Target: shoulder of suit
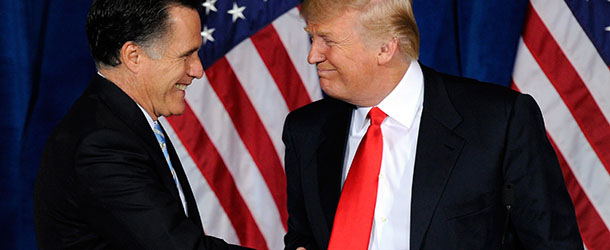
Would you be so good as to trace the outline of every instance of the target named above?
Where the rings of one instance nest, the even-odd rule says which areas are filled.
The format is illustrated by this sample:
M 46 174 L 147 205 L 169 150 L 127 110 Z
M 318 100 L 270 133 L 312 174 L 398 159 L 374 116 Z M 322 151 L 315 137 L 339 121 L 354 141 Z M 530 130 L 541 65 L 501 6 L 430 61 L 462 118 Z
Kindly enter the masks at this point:
M 72 105 L 68 111 L 60 121 L 54 130 L 54 133 L 59 134 L 66 134 L 71 136 L 69 137 L 80 138 L 96 130 L 105 128 L 116 129 L 123 129 L 125 124 L 101 99 L 98 93 L 97 93 L 90 88 L 88 88 Z
M 428 68 L 425 70 L 427 78 L 433 78 L 437 81 L 441 81 L 450 98 L 454 101 L 462 101 L 478 103 L 513 102 L 517 96 L 522 94 L 514 90 L 502 85 L 486 82 L 479 81 L 475 79 L 451 75 L 437 72 Z
M 293 119 L 305 119 L 318 118 L 318 119 L 336 115 L 339 113 L 350 112 L 354 107 L 354 105 L 335 99 L 331 97 L 327 97 L 311 103 L 310 103 L 291 112 L 290 112 L 289 116 Z

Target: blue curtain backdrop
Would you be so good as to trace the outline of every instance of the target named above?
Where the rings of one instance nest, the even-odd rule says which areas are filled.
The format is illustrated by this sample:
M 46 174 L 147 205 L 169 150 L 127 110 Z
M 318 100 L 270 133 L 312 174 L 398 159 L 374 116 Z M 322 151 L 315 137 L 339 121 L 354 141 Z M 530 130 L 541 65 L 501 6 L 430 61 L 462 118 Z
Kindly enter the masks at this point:
M 5 110 L 0 121 L 0 194 L 0 241 L 5 249 L 36 249 L 32 211 L 32 190 L 45 140 L 72 103 L 86 87 L 95 70 L 93 62 L 88 50 L 84 27 L 87 13 L 91 1 L 46 0 L 1 0 L 0 6 L 0 75 L 3 82 L 0 92 L 0 101 Z M 527 0 L 499 1 L 477 0 L 414 0 L 414 8 L 421 36 L 421 62 L 443 72 L 470 77 L 503 85 L 509 85 L 518 41 L 522 29 Z

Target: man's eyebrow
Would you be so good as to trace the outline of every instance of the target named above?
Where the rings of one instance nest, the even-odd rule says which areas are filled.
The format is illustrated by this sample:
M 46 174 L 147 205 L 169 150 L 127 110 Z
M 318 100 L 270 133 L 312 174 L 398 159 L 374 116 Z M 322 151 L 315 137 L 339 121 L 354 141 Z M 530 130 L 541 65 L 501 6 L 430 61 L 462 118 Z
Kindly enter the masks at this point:
M 195 52 L 199 50 L 199 47 L 197 47 L 192 49 L 188 51 L 187 51 L 184 53 L 179 56 L 181 57 L 185 57 L 189 56 Z
M 325 31 L 321 31 L 318 29 L 317 28 L 315 32 L 311 31 L 313 30 L 309 27 L 307 26 L 303 29 L 311 36 L 315 35 L 313 34 L 314 32 L 316 36 L 318 36 L 324 38 L 326 38 L 330 36 L 330 33 Z

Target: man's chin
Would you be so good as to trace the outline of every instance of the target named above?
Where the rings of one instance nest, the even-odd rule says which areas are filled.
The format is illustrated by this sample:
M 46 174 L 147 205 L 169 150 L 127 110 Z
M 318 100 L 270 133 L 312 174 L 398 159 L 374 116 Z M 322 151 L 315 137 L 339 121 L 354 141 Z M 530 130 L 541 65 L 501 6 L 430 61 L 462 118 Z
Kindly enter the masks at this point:
M 362 104 L 355 101 L 353 97 L 351 97 L 345 92 L 337 91 L 336 89 L 330 88 L 326 88 L 322 87 L 322 91 L 328 96 L 338 100 L 340 100 L 344 102 L 358 106 L 362 106 Z
M 326 84 L 322 84 L 322 81 L 321 84 L 321 88 L 324 93 L 328 96 L 332 97 L 336 99 L 342 100 L 343 99 L 339 92 L 331 86 Z
M 163 115 L 166 117 L 177 115 L 181 115 L 185 112 L 186 108 L 186 104 L 183 99 L 183 102 L 180 104 L 175 105 L 169 109 L 169 114 L 167 115 Z
M 331 92 L 332 92 L 332 86 L 333 86 L 336 84 L 325 78 L 320 78 L 320 81 L 319 81 L 321 89 L 326 93 Z

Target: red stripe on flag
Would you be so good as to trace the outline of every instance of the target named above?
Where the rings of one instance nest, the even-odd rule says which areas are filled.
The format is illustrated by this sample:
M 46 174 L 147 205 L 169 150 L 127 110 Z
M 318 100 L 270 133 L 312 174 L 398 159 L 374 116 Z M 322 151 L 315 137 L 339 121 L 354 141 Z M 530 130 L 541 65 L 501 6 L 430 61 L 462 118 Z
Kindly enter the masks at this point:
M 200 171 L 214 192 L 225 212 L 228 216 L 234 229 L 242 245 L 257 249 L 268 249 L 266 242 L 244 200 L 238 190 L 230 173 L 221 157 L 199 122 L 188 104 L 187 105 L 184 114 L 180 116 L 175 116 L 167 117 L 167 119 L 174 129 L 191 157 L 197 165 Z
M 262 122 L 244 90 L 225 57 L 223 57 L 205 71 L 211 85 L 228 112 L 236 129 L 258 168 L 269 189 L 278 209 L 284 229 L 287 230 L 287 219 L 286 180 L 283 166 L 268 134 Z M 267 112 L 274 112 L 270 110 Z
M 587 139 L 608 172 L 610 173 L 610 154 L 606 153 L 610 151 L 610 125 L 604 116 L 585 84 L 550 33 L 547 28 L 530 3 L 527 13 L 526 27 L 524 31 L 523 38 L 524 42 L 545 74 L 559 94 L 570 111 Z
M 582 189 L 565 159 L 561 153 L 557 148 L 554 141 L 549 137 L 550 141 L 557 155 L 563 174 L 566 186 L 574 204 L 576 216 L 583 241 L 589 250 L 603 250 L 610 246 L 610 232 L 587 196 Z
M 290 111 L 312 102 L 302 80 L 299 75 L 293 63 L 288 54 L 284 45 L 280 39 L 278 34 L 274 27 L 270 24 L 252 36 L 250 38 L 271 74 L 273 78 L 284 98 Z

